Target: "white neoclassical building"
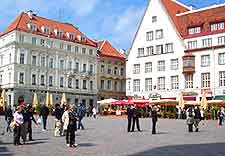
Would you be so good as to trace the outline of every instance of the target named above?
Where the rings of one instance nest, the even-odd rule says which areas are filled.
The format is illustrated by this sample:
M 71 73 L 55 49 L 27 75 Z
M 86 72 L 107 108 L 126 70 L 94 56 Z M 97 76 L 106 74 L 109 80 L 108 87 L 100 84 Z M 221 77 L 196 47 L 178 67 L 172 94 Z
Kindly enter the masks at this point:
M 150 0 L 130 49 L 126 66 L 127 67 L 126 74 L 127 79 L 126 96 L 136 96 L 148 98 L 156 93 L 162 98 L 176 99 L 182 91 L 186 99 L 195 100 L 200 100 L 203 94 L 206 93 L 208 99 L 225 99 L 225 26 L 224 28 L 225 18 L 224 14 L 225 4 L 214 5 L 206 8 L 197 9 L 185 5 L 175 0 Z
M 1 88 L 6 90 L 7 102 L 12 105 L 17 103 L 18 98 L 24 98 L 27 103 L 31 103 L 34 92 L 38 94 L 39 101 L 44 102 L 47 91 L 53 94 L 54 103 L 60 102 L 62 93 L 66 93 L 69 102 L 73 104 L 84 103 L 87 105 L 96 103 L 97 87 L 97 43 L 87 37 L 71 24 L 55 21 L 38 16 L 31 11 L 20 13 L 20 15 L 8 26 L 4 32 L 0 34 L 0 82 Z

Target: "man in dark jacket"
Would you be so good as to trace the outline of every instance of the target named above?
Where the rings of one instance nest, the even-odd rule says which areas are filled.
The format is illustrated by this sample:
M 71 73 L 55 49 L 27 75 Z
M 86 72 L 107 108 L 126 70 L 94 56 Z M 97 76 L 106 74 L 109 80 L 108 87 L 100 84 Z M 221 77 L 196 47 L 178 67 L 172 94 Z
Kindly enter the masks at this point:
M 199 131 L 199 127 L 198 127 L 201 120 L 201 115 L 200 108 L 197 106 L 194 110 L 194 120 L 195 132 L 198 132 Z
M 6 129 L 7 134 L 9 131 L 11 134 L 12 131 L 10 127 L 10 124 L 13 119 L 13 113 L 11 107 L 12 106 L 8 106 L 5 113 Z
M 137 129 L 140 133 L 141 131 L 139 123 L 139 116 L 140 116 L 139 112 L 136 107 L 136 105 L 135 105 L 132 110 L 133 112 L 133 119 L 132 128 L 132 132 L 134 132 L 135 126 L 135 122 L 137 126 Z
M 132 120 L 133 118 L 133 111 L 130 106 L 127 108 L 127 114 L 128 124 L 127 131 L 130 132 Z
M 43 131 L 46 131 L 47 120 L 49 113 L 50 112 L 48 107 L 45 105 L 44 104 L 41 108 L 40 113 L 40 117 L 42 117 L 43 125 Z
M 152 118 L 152 134 L 156 134 L 156 124 L 158 119 L 157 114 L 157 108 L 155 105 L 155 108 L 154 106 L 151 114 Z
M 28 133 L 29 141 L 33 141 L 32 134 L 32 120 L 37 126 L 37 123 L 33 115 L 33 110 L 32 106 L 28 106 L 28 113 L 27 111 L 28 117 L 28 132 L 27 130 Z
M 78 123 L 78 129 L 82 128 L 80 129 L 84 130 L 84 126 L 83 125 L 82 120 L 85 115 L 86 111 L 85 106 L 84 104 L 79 104 L 77 109 Z

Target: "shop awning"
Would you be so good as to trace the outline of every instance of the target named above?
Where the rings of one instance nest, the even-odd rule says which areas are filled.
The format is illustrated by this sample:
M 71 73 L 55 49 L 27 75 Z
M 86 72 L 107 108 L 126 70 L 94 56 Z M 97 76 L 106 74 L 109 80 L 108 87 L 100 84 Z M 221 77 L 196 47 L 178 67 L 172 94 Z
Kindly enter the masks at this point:
M 217 96 L 216 96 L 212 99 L 215 100 L 221 100 L 225 101 L 225 95 L 219 95 Z
M 184 101 L 196 101 L 196 97 L 194 96 L 183 96 Z

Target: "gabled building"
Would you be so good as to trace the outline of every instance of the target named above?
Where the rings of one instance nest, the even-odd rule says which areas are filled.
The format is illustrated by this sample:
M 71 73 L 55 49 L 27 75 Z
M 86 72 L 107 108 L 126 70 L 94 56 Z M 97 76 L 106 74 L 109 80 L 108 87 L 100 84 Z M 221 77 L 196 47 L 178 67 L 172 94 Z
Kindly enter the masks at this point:
M 18 99 L 24 98 L 27 103 L 31 103 L 34 91 L 38 94 L 39 102 L 44 103 L 46 95 L 46 91 L 52 93 L 54 103 L 60 102 L 62 93 L 66 93 L 68 99 L 71 104 L 83 103 L 87 105 L 92 105 L 96 102 L 97 88 L 97 43 L 90 39 L 77 28 L 71 24 L 57 21 L 38 16 L 31 11 L 27 11 L 20 14 L 6 29 L 0 36 L 0 87 L 6 90 L 8 104 L 15 105 Z
M 99 58 L 98 59 L 98 96 L 97 94 L 98 100 L 109 99 L 107 98 L 121 99 L 125 99 L 126 95 L 125 93 L 126 89 L 126 74 L 125 76 L 126 70 L 125 72 L 126 66 L 126 59 L 125 55 L 121 53 L 115 48 L 111 45 L 109 41 L 105 40 L 98 42 L 98 54 Z
M 215 5 L 200 9 L 195 9 L 179 2 L 175 0 L 150 0 L 130 49 L 128 57 L 126 74 L 127 76 L 126 92 L 127 96 L 143 96 L 151 98 L 152 93 L 157 93 L 163 98 L 167 98 L 176 99 L 181 92 L 192 100 L 198 100 L 202 97 L 203 93 L 206 93 L 208 99 L 224 98 L 225 94 L 225 60 L 224 62 L 225 50 L 225 30 L 224 26 L 225 18 L 225 4 Z

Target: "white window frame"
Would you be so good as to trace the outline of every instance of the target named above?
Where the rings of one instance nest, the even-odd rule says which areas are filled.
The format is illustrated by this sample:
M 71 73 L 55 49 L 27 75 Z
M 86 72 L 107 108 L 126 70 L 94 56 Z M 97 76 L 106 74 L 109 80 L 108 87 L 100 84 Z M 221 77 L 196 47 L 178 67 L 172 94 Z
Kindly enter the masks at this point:
M 165 60 L 162 60 L 158 61 L 157 65 L 158 64 L 157 68 L 158 70 L 156 71 L 165 71 Z
M 133 67 L 133 74 L 140 74 L 140 64 L 134 64 Z
M 143 57 L 144 55 L 144 48 L 138 48 L 138 57 Z
M 209 88 L 210 86 L 210 80 L 211 82 L 210 77 L 210 73 L 209 72 L 207 73 L 202 73 L 201 76 L 201 84 L 202 88 Z
M 157 81 L 158 90 L 165 90 L 166 89 L 165 86 L 165 80 L 166 82 L 165 77 L 159 77 L 158 76 Z
M 156 40 L 164 38 L 163 37 L 163 29 L 158 29 L 160 30 L 156 30 L 155 36 Z
M 154 47 L 152 46 L 150 46 L 146 48 L 147 50 L 147 56 L 155 55 L 154 54 Z
M 202 39 L 202 47 L 211 47 L 212 45 L 212 38 L 205 38 L 207 39 Z
M 185 88 L 189 89 L 187 88 L 193 88 L 193 74 L 187 74 L 189 75 L 185 75 Z
M 145 65 L 145 73 L 151 73 L 152 71 L 152 62 L 146 62 Z
M 167 43 L 165 46 L 165 53 L 173 53 L 174 51 L 173 47 L 173 43 Z
M 202 55 L 201 58 L 201 65 L 202 67 L 206 67 L 210 66 L 210 55 Z
M 153 35 L 154 35 L 153 31 L 148 31 L 150 32 L 146 32 L 146 41 L 151 41 L 155 38 L 154 37 Z
M 178 70 L 179 66 L 179 62 L 178 58 L 174 59 L 171 59 L 170 62 L 171 64 L 170 69 L 173 70 Z
M 171 76 L 171 88 L 172 90 L 176 90 L 179 89 L 179 76 L 177 75 L 175 76 Z
M 145 81 L 145 91 L 147 92 L 152 91 L 152 86 L 153 88 L 152 83 L 152 78 L 146 78 Z
M 156 45 L 156 53 L 157 55 L 164 54 L 164 52 L 163 45 Z
M 197 40 L 193 40 L 195 41 L 188 41 L 188 49 L 196 49 L 198 47 L 197 44 Z
M 24 84 L 25 80 L 25 73 L 23 72 L 19 72 L 19 76 L 18 74 L 19 78 L 19 84 Z
M 134 79 L 133 82 L 133 91 L 136 92 L 140 92 L 140 79 Z
M 191 35 L 201 33 L 201 27 L 200 26 L 196 27 L 188 28 L 188 34 Z
M 218 64 L 221 65 L 225 65 L 225 52 L 223 53 L 219 53 L 218 56 Z
M 211 31 L 223 30 L 224 28 L 224 22 L 217 22 L 219 23 L 214 23 L 210 25 Z
M 218 45 L 224 45 L 225 43 L 225 36 L 222 36 L 218 37 Z
M 219 71 L 219 86 L 221 87 L 225 87 L 225 71 Z

